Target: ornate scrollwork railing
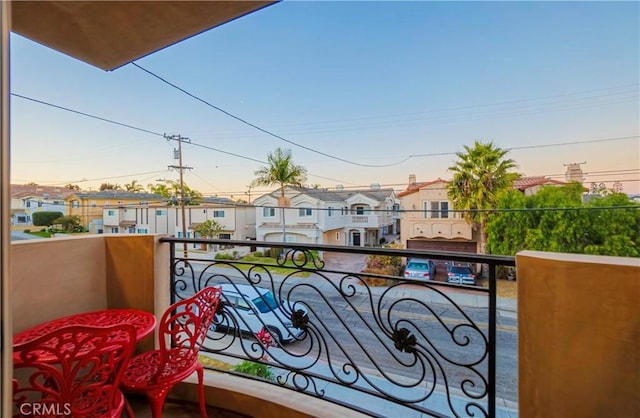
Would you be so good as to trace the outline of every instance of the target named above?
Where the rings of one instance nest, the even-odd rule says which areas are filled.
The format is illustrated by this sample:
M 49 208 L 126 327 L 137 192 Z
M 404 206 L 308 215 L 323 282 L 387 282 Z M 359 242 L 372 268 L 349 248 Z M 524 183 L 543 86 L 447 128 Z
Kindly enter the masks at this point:
M 271 370 L 271 379 L 262 380 L 347 406 L 373 415 L 388 416 L 404 416 L 411 411 L 433 416 L 475 417 L 495 416 L 496 378 L 496 297 L 495 293 L 496 267 L 500 265 L 514 266 L 513 258 L 451 253 L 319 246 L 216 240 L 189 240 L 168 238 L 172 251 L 172 269 L 171 292 L 173 301 L 187 297 L 207 286 L 223 286 L 223 300 L 202 350 L 203 354 L 232 364 L 247 361 L 266 365 Z M 359 254 L 374 253 L 404 257 L 430 258 L 488 264 L 490 273 L 488 289 L 434 282 L 425 282 L 376 274 L 333 270 L 318 255 L 318 251 Z M 176 248 L 176 243 L 185 241 L 282 248 L 280 255 L 271 263 L 248 262 L 243 260 L 207 259 L 198 254 L 185 258 Z M 462 289 L 488 301 L 485 309 L 472 309 L 457 302 L 454 292 Z M 372 277 L 383 286 L 370 285 Z

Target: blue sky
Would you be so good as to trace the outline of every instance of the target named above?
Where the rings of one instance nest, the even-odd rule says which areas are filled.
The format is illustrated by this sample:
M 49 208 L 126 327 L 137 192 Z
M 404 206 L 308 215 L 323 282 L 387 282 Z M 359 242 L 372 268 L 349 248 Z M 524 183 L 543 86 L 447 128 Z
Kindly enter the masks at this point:
M 446 177 L 458 151 L 475 140 L 491 141 L 504 148 L 539 146 L 510 152 L 523 174 L 562 176 L 565 163 L 586 162 L 587 182 L 622 180 L 625 192 L 640 192 L 639 84 L 640 72 L 640 14 L 638 2 L 303 2 L 285 1 L 137 60 L 137 64 L 216 106 L 314 152 L 293 145 L 245 125 L 168 86 L 131 64 L 108 73 L 16 35 L 11 36 L 12 92 L 159 133 L 181 134 L 197 145 L 184 145 L 183 153 L 187 184 L 206 194 L 243 196 L 261 164 L 204 148 L 210 147 L 262 161 L 277 147 L 291 148 L 295 162 L 308 168 L 310 183 L 326 187 L 389 184 L 400 190 L 413 172 L 421 182 Z M 75 184 L 96 189 L 103 182 L 125 184 L 134 179 L 146 185 L 160 178 L 177 179 L 179 174 L 166 168 L 173 164 L 173 144 L 163 138 L 12 97 L 12 183 Z M 633 138 L 548 147 L 542 145 L 623 137 Z

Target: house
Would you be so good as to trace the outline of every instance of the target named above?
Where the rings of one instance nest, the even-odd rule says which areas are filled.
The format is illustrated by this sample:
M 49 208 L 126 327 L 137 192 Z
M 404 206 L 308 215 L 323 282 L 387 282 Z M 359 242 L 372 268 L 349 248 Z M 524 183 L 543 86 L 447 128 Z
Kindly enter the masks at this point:
M 164 234 L 177 237 L 183 237 L 182 218 L 182 208 L 178 206 L 160 205 L 142 205 L 109 207 L 105 206 L 102 210 L 103 216 L 102 220 L 104 233 L 111 234 Z M 185 206 L 185 223 L 187 231 L 186 238 L 195 238 L 199 237 L 194 231 L 197 226 L 209 219 L 214 220 L 222 226 L 222 231 L 217 238 L 223 239 L 242 240 L 255 239 L 255 209 L 252 205 L 238 204 L 227 198 L 205 198 L 198 206 Z
M 461 214 L 453 211 L 454 206 L 447 196 L 448 182 L 439 178 L 434 181 L 417 183 L 414 173 L 409 178 L 409 183 L 407 189 L 397 194 L 400 201 L 401 223 L 400 237 L 402 242 L 409 249 L 439 250 L 476 253 L 479 238 L 477 233 Z
M 289 186 L 285 188 L 285 205 L 279 204 L 280 189 L 257 198 L 254 202 L 256 210 L 256 240 L 282 242 L 284 234 L 287 242 L 355 246 L 377 246 L 386 235 L 397 234 L 399 220 L 396 194 L 393 189 L 381 188 L 374 184 L 368 189 L 359 189 L 347 190 L 340 188 L 334 190 L 293 187 Z
M 541 187 L 546 186 L 561 186 L 569 183 L 557 180 L 551 179 L 547 177 L 541 176 L 530 176 L 528 177 L 522 177 L 518 179 L 513 182 L 513 188 L 521 191 L 526 196 L 530 196 L 535 194 L 539 191 Z
M 65 199 L 75 191 L 64 187 L 54 186 L 45 186 L 32 184 L 22 185 L 11 184 L 10 188 L 11 200 L 11 219 L 12 225 L 19 226 L 33 226 L 32 215 L 36 212 L 61 212 L 63 216 L 67 214 Z
M 105 191 L 87 192 L 74 192 L 65 198 L 68 209 L 68 215 L 73 216 L 79 216 L 81 220 L 81 224 L 90 232 L 95 233 L 104 233 L 103 218 L 103 208 L 109 207 L 115 209 L 122 207 L 145 206 L 163 204 L 167 200 L 162 196 L 157 194 L 128 192 L 119 190 L 103 190 Z

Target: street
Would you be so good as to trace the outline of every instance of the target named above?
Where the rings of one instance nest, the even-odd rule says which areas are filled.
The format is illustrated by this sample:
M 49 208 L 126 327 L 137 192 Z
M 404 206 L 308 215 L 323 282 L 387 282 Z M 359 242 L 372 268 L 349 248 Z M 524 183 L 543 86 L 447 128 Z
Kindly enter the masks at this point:
M 423 286 L 405 284 L 386 292 L 387 288 L 368 288 L 358 284 L 356 279 L 349 278 L 340 283 L 341 277 L 326 277 L 315 273 L 309 277 L 290 277 L 272 276 L 274 290 L 295 310 L 295 302 L 303 303 L 309 315 L 309 334 L 301 341 L 269 349 L 269 357 L 285 369 L 321 374 L 332 381 L 360 385 L 363 381 L 361 376 L 367 376 L 367 386 L 396 398 L 416 400 L 415 389 L 421 386 L 424 393 L 424 382 L 431 382 L 434 388 L 448 386 L 453 394 L 482 397 L 486 389 L 487 363 L 488 310 L 484 308 L 457 306 L 436 291 Z M 517 325 L 515 312 L 498 311 L 497 340 L 496 397 L 517 403 Z M 192 264 L 193 271 L 180 276 L 179 295 L 190 295 L 195 287 L 233 282 L 246 284 L 247 280 L 239 270 L 209 266 L 203 274 L 204 265 Z M 230 352 L 259 359 L 261 353 L 253 344 L 256 340 L 246 334 L 240 339 L 228 335 L 218 340 L 208 340 L 205 347 L 215 352 Z M 263 273 L 259 287 L 272 288 L 272 281 Z M 405 327 L 409 332 L 408 338 L 402 339 L 402 335 L 393 332 Z M 410 336 L 415 336 L 415 352 L 407 352 L 406 347 L 412 346 Z

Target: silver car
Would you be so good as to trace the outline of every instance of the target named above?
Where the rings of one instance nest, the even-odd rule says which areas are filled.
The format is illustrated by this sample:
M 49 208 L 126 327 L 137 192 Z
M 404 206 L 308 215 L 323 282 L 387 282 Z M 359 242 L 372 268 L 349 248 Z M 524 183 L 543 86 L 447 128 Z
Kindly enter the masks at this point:
M 436 273 L 436 265 L 432 260 L 428 259 L 418 259 L 414 258 L 409 260 L 405 269 L 404 273 L 404 277 L 407 278 L 425 280 L 434 280 Z

